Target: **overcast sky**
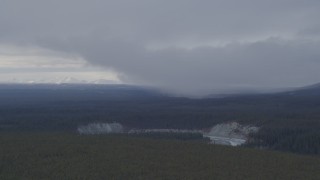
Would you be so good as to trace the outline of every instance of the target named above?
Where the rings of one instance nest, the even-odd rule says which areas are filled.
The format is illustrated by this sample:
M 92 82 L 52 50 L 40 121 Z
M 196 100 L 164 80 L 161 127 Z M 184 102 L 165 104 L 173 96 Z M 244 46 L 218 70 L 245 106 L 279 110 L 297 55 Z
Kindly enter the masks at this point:
M 56 78 L 68 76 L 85 80 L 105 79 L 117 82 L 130 83 L 159 87 L 167 90 L 190 94 L 209 93 L 215 90 L 247 88 L 278 88 L 300 86 L 320 82 L 320 0 L 179 0 L 0 0 L 0 81 L 12 81 L 16 79 L 23 79 Z

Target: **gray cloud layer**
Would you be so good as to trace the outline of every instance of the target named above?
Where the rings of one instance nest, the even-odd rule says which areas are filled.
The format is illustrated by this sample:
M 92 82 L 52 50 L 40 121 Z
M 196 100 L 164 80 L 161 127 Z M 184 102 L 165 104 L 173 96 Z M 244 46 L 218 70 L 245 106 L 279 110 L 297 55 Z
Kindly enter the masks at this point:
M 0 43 L 5 44 L 40 47 L 78 55 L 84 58 L 90 63 L 111 68 L 124 75 L 122 80 L 155 86 L 184 93 L 208 93 L 214 89 L 299 86 L 320 81 L 320 24 L 317 19 L 320 15 L 320 1 L 316 0 L 303 1 L 297 0 L 245 0 L 241 1 L 223 0 L 133 0 L 58 0 L 54 1 L 36 0 L 21 1 L 15 0 L 2 0 L 0 10 Z

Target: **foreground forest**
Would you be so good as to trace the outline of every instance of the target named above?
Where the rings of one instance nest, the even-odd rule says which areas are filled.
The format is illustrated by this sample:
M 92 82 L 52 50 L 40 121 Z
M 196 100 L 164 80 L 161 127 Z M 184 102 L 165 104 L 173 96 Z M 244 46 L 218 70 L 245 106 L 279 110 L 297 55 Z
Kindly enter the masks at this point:
M 320 86 L 318 85 L 283 93 L 235 95 L 217 98 L 210 97 L 197 99 L 169 96 L 153 89 L 140 87 L 121 85 L 71 85 L 63 84 L 61 85 L 0 85 L 0 132 L 19 132 L 23 131 L 32 132 L 75 132 L 78 126 L 85 125 L 92 123 L 117 122 L 128 128 L 158 128 L 181 129 L 209 129 L 216 124 L 230 122 L 237 122 L 260 127 L 260 132 L 252 134 L 252 138 L 248 146 L 307 154 L 320 155 Z
M 247 180 L 252 179 L 277 179 L 281 180 L 292 179 L 320 179 L 320 158 L 282 153 L 278 152 L 264 151 L 245 148 L 236 148 L 214 145 L 210 145 L 198 142 L 187 142 L 167 140 L 158 140 L 142 138 L 136 138 L 116 135 L 82 136 L 74 134 L 60 133 L 0 133 L 0 179 L 243 179 Z

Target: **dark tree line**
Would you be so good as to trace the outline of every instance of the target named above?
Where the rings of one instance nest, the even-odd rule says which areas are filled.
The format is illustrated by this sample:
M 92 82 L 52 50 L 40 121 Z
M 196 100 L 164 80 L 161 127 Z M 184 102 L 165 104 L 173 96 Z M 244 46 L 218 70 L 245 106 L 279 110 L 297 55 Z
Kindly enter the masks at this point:
M 272 149 L 277 150 L 307 154 L 320 154 L 320 133 L 319 128 L 302 128 L 296 127 L 298 128 L 263 128 L 257 133 L 252 135 L 253 141 L 246 146 Z

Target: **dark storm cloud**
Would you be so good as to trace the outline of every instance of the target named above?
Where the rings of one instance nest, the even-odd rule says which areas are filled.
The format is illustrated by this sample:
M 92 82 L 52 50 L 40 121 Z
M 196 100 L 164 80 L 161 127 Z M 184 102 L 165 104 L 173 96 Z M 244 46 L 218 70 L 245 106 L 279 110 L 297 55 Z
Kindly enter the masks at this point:
M 123 75 L 123 80 L 156 86 L 184 93 L 208 93 L 214 89 L 299 86 L 319 81 L 320 54 L 319 50 L 320 46 L 318 17 L 320 16 L 320 2 L 312 0 L 308 1 L 290 0 L 272 0 L 268 1 L 256 0 L 233 1 L 227 0 L 203 0 L 199 1 L 191 0 L 110 0 L 106 1 L 100 0 L 87 1 L 83 0 L 48 1 L 40 0 L 18 1 L 12 0 L 3 0 L 0 9 L 0 43 L 40 47 L 80 55 L 92 64 L 112 68 Z

